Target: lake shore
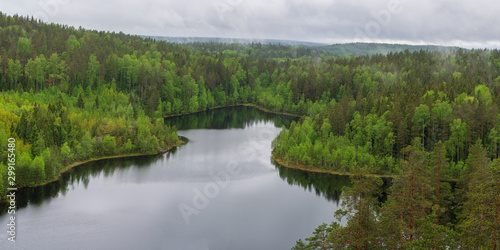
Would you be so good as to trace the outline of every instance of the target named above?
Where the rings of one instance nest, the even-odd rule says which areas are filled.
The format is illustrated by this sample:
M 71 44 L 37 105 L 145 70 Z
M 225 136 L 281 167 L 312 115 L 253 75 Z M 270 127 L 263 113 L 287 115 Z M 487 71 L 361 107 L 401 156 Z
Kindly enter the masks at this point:
M 58 174 L 51 179 L 38 184 L 26 186 L 18 189 L 31 188 L 36 187 L 43 186 L 56 181 L 61 177 L 61 175 L 75 167 L 88 163 L 102 160 L 133 157 L 141 156 L 156 155 L 162 154 L 169 151 L 173 148 L 178 147 L 188 142 L 188 138 L 184 138 L 179 140 L 173 145 L 165 149 L 161 149 L 154 153 L 136 153 L 124 154 L 91 158 L 84 161 L 78 161 L 64 167 L 60 170 Z M 266 113 L 294 117 L 299 118 L 303 116 L 301 116 L 289 113 L 274 111 L 268 109 L 255 104 L 249 103 L 241 103 L 237 104 L 222 106 L 218 106 L 203 110 L 189 113 L 185 113 L 168 116 L 163 119 L 182 116 L 194 114 L 206 111 L 226 108 L 233 107 L 252 107 Z
M 353 176 L 354 174 L 347 172 L 343 172 L 323 169 L 302 164 L 297 164 L 287 163 L 280 157 L 276 156 L 275 152 L 273 150 L 272 155 L 272 159 L 281 166 L 292 169 L 296 169 L 309 172 L 321 173 L 325 173 L 334 175 L 347 176 Z M 372 174 L 368 174 L 367 176 L 369 176 L 381 178 L 388 178 L 392 179 L 398 176 L 399 175 L 393 174 L 395 175 Z M 458 182 L 458 179 L 444 178 L 443 177 L 442 181 L 449 182 Z
M 78 161 L 66 166 L 59 171 L 59 173 L 50 180 L 45 181 L 45 182 L 20 188 L 19 189 L 31 188 L 36 187 L 43 186 L 56 181 L 60 179 L 63 174 L 76 167 L 82 165 L 92 162 L 94 162 L 109 159 L 128 158 L 132 157 L 145 156 L 158 155 L 166 153 L 174 148 L 179 147 L 188 142 L 188 138 L 183 137 L 179 136 L 180 139 L 173 145 L 164 149 L 161 149 L 156 152 L 150 153 L 135 153 L 115 155 L 92 158 L 88 159 L 84 161 Z
M 277 156 L 276 155 L 274 151 L 272 153 L 272 158 L 275 162 L 284 167 L 292 169 L 296 169 L 305 171 L 310 172 L 321 173 L 325 173 L 334 175 L 347 176 L 353 176 L 354 174 L 348 172 L 344 172 L 329 170 L 319 168 L 305 165 L 303 164 L 297 164 L 287 163 L 281 158 Z M 372 174 L 367 175 L 370 176 L 381 178 L 393 178 L 397 176 L 398 175 L 388 175 Z
M 235 104 L 223 106 L 218 106 L 212 107 L 207 109 L 194 112 L 190 112 L 186 113 L 171 115 L 164 117 L 164 119 L 169 118 L 182 116 L 187 115 L 199 113 L 212 110 L 228 108 L 233 107 L 252 107 L 258 109 L 263 112 L 267 113 L 272 114 L 287 116 L 299 118 L 304 116 L 302 116 L 290 113 L 275 111 L 273 111 L 255 104 L 249 103 L 241 103 L 239 104 Z

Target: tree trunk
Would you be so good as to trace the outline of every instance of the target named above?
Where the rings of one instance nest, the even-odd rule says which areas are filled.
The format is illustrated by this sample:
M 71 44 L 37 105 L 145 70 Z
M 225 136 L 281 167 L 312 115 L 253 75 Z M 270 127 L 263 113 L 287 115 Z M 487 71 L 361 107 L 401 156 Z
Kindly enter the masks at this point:
M 493 249 L 496 250 L 497 248 L 497 227 L 498 223 L 499 207 L 499 201 L 497 197 L 497 200 L 495 208 L 495 215 L 494 232 L 494 238 Z
M 410 158 L 411 176 L 411 196 L 410 205 L 411 209 L 410 214 L 410 231 L 411 229 L 410 236 L 410 242 L 412 242 L 413 238 L 413 224 L 414 206 L 414 167 L 414 163 L 412 158 Z

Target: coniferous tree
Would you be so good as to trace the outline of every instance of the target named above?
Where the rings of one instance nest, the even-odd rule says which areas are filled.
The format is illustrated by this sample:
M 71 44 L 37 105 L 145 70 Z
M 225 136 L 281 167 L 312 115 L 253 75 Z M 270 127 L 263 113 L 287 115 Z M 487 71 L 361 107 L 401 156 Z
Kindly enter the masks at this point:
M 425 164 L 424 153 L 423 151 L 413 146 L 409 146 L 403 150 L 406 158 L 402 165 L 401 173 L 393 181 L 387 201 L 383 209 L 383 216 L 389 218 L 383 222 L 388 223 L 382 227 L 389 230 L 383 234 L 389 239 L 390 244 L 398 248 L 409 242 L 420 240 L 419 229 L 421 219 L 425 219 L 427 215 L 431 210 L 434 191 L 429 173 Z
M 496 240 L 497 234 L 491 237 L 490 233 L 494 232 L 498 224 L 494 223 L 497 221 L 496 200 L 498 196 L 496 188 L 491 187 L 494 182 L 490 173 L 489 166 L 490 161 L 485 150 L 482 145 L 480 139 L 471 147 L 469 156 L 467 159 L 467 171 L 461 181 L 463 182 L 466 200 L 463 205 L 462 214 L 463 220 L 459 225 L 461 233 L 460 237 L 463 247 L 470 248 L 482 247 L 493 249 L 494 245 L 497 244 Z
M 380 242 L 377 238 L 378 229 L 379 227 L 376 212 L 378 206 L 376 197 L 380 191 L 382 181 L 380 178 L 368 176 L 369 172 L 366 170 L 359 169 L 362 170 L 358 172 L 350 178 L 352 186 L 344 188 L 342 195 L 342 208 L 336 211 L 336 216 L 338 220 L 344 217 L 348 222 L 346 226 L 342 229 L 343 239 L 350 243 L 349 245 L 358 249 L 367 249 L 380 247 Z

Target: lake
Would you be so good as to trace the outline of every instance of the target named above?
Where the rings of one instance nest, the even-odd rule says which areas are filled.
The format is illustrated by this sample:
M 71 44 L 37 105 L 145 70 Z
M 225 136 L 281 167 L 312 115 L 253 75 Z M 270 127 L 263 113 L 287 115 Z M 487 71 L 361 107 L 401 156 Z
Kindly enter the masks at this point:
M 99 161 L 80 166 L 67 173 L 58 181 L 42 187 L 23 190 L 17 193 L 18 205 L 16 213 L 16 243 L 7 242 L 7 229 L 8 217 L 4 210 L 0 218 L 1 238 L 0 249 L 202 249 L 290 249 L 298 239 L 310 237 L 315 228 L 323 222 L 330 223 L 339 204 L 340 189 L 350 182 L 344 177 L 288 169 L 275 165 L 271 158 L 271 143 L 278 133 L 291 122 L 292 118 L 264 113 L 250 107 L 234 107 L 167 119 L 166 123 L 178 128 L 178 134 L 189 139 L 188 144 L 161 155 Z

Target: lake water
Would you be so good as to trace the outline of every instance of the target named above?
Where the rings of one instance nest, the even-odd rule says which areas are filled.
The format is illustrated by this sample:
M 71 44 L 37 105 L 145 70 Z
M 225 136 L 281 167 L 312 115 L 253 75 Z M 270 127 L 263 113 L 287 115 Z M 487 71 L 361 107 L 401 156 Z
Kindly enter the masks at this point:
M 288 126 L 291 118 L 265 114 L 253 108 L 239 107 L 218 110 L 170 119 L 166 122 L 179 128 L 178 134 L 189 139 L 189 143 L 163 155 L 100 161 L 81 166 L 64 175 L 62 179 L 46 186 L 17 192 L 18 208 L 16 213 L 17 235 L 15 243 L 7 242 L 7 230 L 8 216 L 4 212 L 0 217 L 0 249 L 217 249 L 290 249 L 298 239 L 310 237 L 315 228 L 323 222 L 330 223 L 339 204 L 340 188 L 348 183 L 347 178 L 330 175 L 311 173 L 276 166 L 271 159 L 271 143 L 283 126 Z

